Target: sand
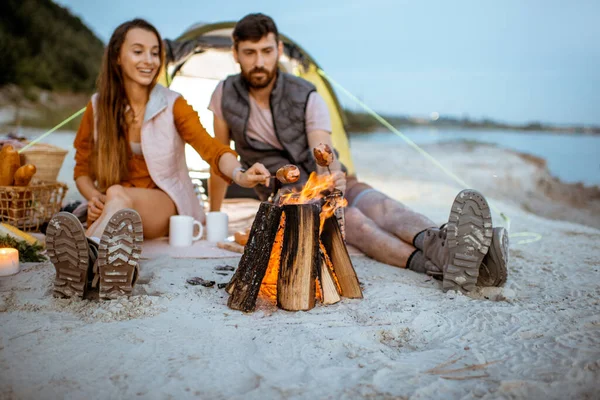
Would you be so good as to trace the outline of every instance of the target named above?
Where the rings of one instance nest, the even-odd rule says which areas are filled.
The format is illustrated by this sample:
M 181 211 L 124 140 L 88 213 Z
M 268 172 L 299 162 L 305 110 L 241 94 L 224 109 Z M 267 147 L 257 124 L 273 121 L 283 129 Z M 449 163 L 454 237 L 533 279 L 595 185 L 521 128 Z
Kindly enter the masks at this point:
M 331 306 L 319 306 L 308 312 L 285 312 L 262 300 L 252 315 L 229 310 L 225 290 L 187 285 L 186 280 L 194 275 L 224 283 L 230 279 L 214 270 L 217 265 L 237 265 L 240 256 L 214 259 L 172 259 L 164 256 L 142 261 L 140 279 L 131 298 L 105 302 L 53 299 L 51 295 L 53 268 L 49 263 L 27 264 L 19 274 L 0 280 L 0 397 L 23 399 L 103 398 L 202 399 L 393 399 L 532 398 L 536 399 L 599 398 L 600 390 L 600 230 L 565 219 L 582 211 L 564 206 L 563 221 L 535 215 L 521 205 L 525 189 L 515 195 L 496 186 L 489 200 L 511 218 L 511 233 L 533 232 L 542 239 L 531 244 L 516 234 L 512 239 L 508 281 L 504 288 L 485 288 L 470 296 L 441 291 L 441 283 L 426 276 L 378 263 L 361 255 L 351 257 L 364 288 L 364 300 L 347 300 Z M 422 165 L 419 156 L 403 148 L 386 152 L 366 144 L 354 155 L 360 177 L 441 223 L 447 218 L 449 205 L 459 188 L 430 168 Z M 463 177 L 481 190 L 492 187 L 491 173 L 526 189 L 537 171 L 527 160 L 500 149 L 486 146 L 473 149 L 467 160 L 459 147 L 450 152 L 435 146 Z M 388 154 L 384 164 L 398 167 L 382 170 L 382 154 Z M 491 159 L 510 162 L 490 166 Z M 502 220 L 494 213 L 495 224 Z

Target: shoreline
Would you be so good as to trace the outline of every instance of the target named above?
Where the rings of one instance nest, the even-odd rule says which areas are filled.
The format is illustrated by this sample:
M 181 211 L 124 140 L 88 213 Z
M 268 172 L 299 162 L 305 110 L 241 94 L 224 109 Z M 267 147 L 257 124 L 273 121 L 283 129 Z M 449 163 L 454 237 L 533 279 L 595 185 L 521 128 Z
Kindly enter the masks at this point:
M 600 229 L 600 186 L 587 187 L 580 183 L 566 183 L 555 177 L 549 172 L 546 160 L 540 157 L 486 143 L 444 142 L 420 146 L 428 153 L 475 189 L 481 192 L 491 201 L 498 200 L 512 204 L 523 210 L 539 216 L 552 219 L 577 223 L 582 225 Z M 386 152 L 393 155 L 384 171 L 377 167 L 381 162 L 381 144 L 365 142 L 360 142 L 361 151 L 354 154 L 354 161 L 360 179 L 385 192 L 391 197 L 406 202 L 427 203 L 427 199 L 421 198 L 415 199 L 405 194 L 401 187 L 393 190 L 388 188 L 390 179 L 397 179 L 401 185 L 418 190 L 420 186 L 428 187 L 434 184 L 443 184 L 446 188 L 463 189 L 449 177 L 419 154 L 404 144 L 386 144 Z
M 590 129 L 562 128 L 561 127 L 544 129 L 528 129 L 521 127 L 486 126 L 468 125 L 440 125 L 418 124 L 394 125 L 392 126 L 400 131 L 404 129 L 419 129 L 444 130 L 463 130 L 467 131 L 471 130 L 486 131 L 493 133 L 504 131 L 513 132 L 521 132 L 525 134 L 551 134 L 577 136 L 577 135 L 586 136 L 600 136 L 600 128 L 595 127 Z M 368 129 L 364 130 L 353 128 L 348 128 L 347 132 L 349 136 L 367 136 L 371 134 L 375 134 L 390 131 L 381 129 L 383 128 L 379 126 L 371 130 Z

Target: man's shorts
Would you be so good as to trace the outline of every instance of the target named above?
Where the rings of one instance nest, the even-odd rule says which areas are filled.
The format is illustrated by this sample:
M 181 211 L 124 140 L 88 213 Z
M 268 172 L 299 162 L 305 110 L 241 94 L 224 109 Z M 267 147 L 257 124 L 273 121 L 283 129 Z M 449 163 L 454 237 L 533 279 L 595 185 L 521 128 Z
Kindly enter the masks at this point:
M 348 207 L 352 207 L 356 205 L 358 201 L 363 195 L 367 193 L 375 190 L 369 185 L 365 183 L 359 182 L 355 176 L 348 176 L 346 179 L 346 190 L 345 197 L 348 203 Z

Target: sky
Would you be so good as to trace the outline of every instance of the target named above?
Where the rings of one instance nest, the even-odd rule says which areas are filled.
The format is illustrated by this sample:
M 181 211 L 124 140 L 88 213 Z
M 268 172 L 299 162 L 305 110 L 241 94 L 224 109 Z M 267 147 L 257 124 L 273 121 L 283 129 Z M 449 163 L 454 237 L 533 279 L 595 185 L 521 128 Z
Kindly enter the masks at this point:
M 258 1 L 223 0 L 214 2 L 198 0 L 54 0 L 81 18 L 106 44 L 115 27 L 129 19 L 141 17 L 155 25 L 164 38 L 175 39 L 189 27 L 199 22 L 235 21 L 252 12 L 262 12 L 273 17 L 280 31 L 303 47 L 332 78 L 378 112 L 389 115 L 428 116 L 435 112 L 443 116 L 485 118 L 511 123 L 543 122 L 557 124 L 600 125 L 600 22 L 600 0 L 502 0 L 346 0 Z M 338 91 L 342 105 L 358 111 L 356 103 Z

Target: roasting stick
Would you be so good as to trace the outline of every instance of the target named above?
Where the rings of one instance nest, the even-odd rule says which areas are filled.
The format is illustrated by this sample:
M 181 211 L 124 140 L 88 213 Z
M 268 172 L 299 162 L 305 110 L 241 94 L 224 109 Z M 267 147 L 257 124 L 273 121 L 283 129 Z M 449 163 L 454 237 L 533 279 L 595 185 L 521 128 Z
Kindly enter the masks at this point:
M 322 143 L 313 149 L 313 153 L 317 164 L 322 167 L 326 167 L 330 175 L 332 175 L 331 171 L 330 166 L 334 159 L 334 154 L 330 146 Z M 345 240 L 345 220 L 343 207 L 340 207 L 335 210 L 334 214 L 338 222 L 343 237 Z M 339 189 L 334 189 L 329 197 L 343 197 L 343 193 Z

